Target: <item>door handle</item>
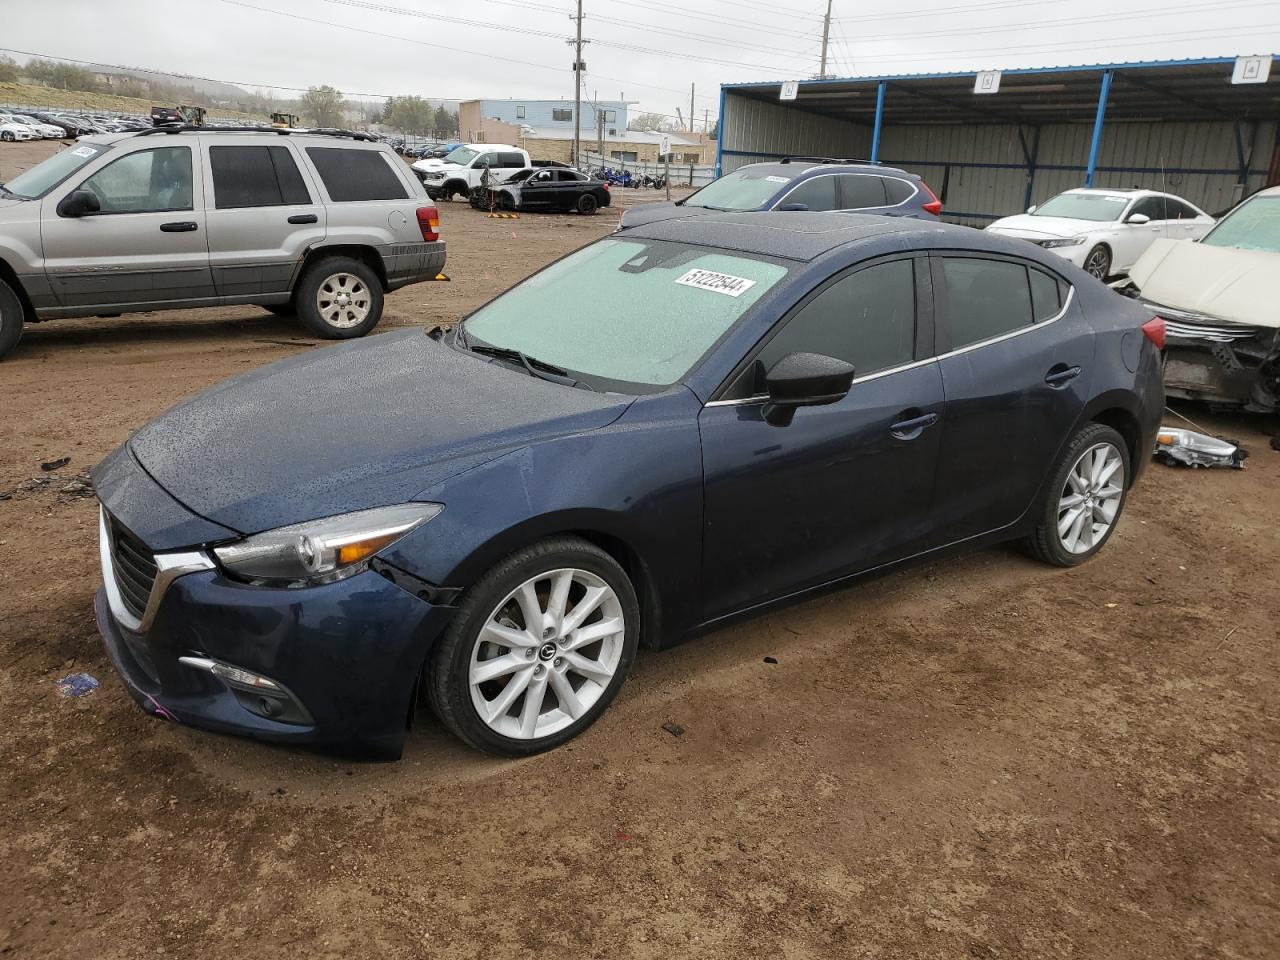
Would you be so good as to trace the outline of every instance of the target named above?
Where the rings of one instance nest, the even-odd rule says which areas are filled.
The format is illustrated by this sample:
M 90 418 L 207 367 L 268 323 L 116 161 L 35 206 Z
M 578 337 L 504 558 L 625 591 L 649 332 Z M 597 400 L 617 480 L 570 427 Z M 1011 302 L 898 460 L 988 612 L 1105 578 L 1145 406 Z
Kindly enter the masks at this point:
M 318 216 L 315 214 L 299 214 L 287 217 L 287 223 L 296 225 L 301 224 L 313 224 L 318 222 Z
M 1056 364 L 1045 376 L 1044 381 L 1052 387 L 1059 388 L 1064 386 L 1081 374 L 1082 370 L 1078 365 L 1069 367 L 1064 364 Z
M 893 437 L 902 440 L 913 440 L 922 434 L 924 430 L 935 423 L 938 419 L 938 415 L 934 413 L 919 414 L 918 411 L 909 410 L 903 412 L 900 416 L 913 413 L 918 414 L 890 425 L 890 432 Z
M 180 232 L 190 232 L 198 230 L 198 224 L 193 221 L 179 221 L 173 222 L 161 223 L 160 228 L 161 232 L 171 233 Z

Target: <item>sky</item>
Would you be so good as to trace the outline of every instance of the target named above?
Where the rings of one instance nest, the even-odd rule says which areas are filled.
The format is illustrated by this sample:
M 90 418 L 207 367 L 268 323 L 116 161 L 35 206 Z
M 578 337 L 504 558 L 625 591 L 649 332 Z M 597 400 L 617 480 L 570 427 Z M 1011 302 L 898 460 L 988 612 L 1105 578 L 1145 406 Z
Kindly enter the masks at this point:
M 460 100 L 477 98 L 572 99 L 573 0 L 135 0 L 0 0 L 0 46 L 23 52 L 200 76 L 296 97 L 292 89 L 327 83 L 350 95 L 413 95 Z M 832 0 L 827 76 L 989 69 L 1280 52 L 1280 0 L 1075 0 L 1070 4 L 1040 0 L 895 0 L 878 3 Z M 819 74 L 824 0 L 584 0 L 584 96 L 639 101 L 635 111 L 688 114 L 692 83 L 696 119 L 715 116 L 721 82 L 806 79 Z

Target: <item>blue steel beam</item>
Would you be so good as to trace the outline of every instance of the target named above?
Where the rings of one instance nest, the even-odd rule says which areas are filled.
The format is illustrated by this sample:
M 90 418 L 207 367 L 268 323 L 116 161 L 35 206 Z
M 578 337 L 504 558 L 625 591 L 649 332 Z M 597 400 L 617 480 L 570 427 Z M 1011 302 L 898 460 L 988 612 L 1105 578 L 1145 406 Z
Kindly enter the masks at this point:
M 884 104 L 887 82 L 882 80 L 878 83 L 877 90 L 876 107 L 870 158 L 872 164 L 878 163 L 879 147 L 881 134 Z
M 1104 123 L 1108 97 L 1113 78 L 1114 70 L 1108 69 L 1103 73 L 1086 171 L 1085 186 L 1089 187 L 1093 186 Z

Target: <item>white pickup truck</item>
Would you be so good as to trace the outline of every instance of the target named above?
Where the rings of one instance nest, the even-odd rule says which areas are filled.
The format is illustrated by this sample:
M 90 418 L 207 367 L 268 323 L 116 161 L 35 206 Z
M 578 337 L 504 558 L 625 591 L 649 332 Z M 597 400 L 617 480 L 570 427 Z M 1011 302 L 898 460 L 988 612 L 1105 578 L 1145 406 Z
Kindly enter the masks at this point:
M 501 179 L 513 171 L 531 166 L 530 156 L 525 150 L 511 145 L 479 143 L 470 143 L 458 146 L 442 159 L 426 159 L 415 162 L 412 167 L 431 198 L 452 200 L 455 195 L 467 200 L 473 187 L 480 186 L 487 171 L 492 171 L 491 179 Z

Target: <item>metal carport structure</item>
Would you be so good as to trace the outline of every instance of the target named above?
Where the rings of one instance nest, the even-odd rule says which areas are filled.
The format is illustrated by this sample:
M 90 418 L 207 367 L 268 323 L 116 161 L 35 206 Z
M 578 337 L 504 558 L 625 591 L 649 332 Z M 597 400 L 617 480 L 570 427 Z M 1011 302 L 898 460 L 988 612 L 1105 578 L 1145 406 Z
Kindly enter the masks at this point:
M 798 82 L 795 100 L 780 100 L 781 81 L 722 85 L 716 172 L 725 174 L 746 163 L 789 156 L 859 157 L 920 173 L 943 200 L 945 219 L 980 226 L 1075 186 L 1149 187 L 1179 194 L 1216 215 L 1261 186 L 1280 181 L 1277 123 L 1280 118 L 1280 76 L 1263 83 L 1231 83 L 1236 57 L 1002 70 L 996 94 L 975 94 L 976 72 L 816 79 Z

